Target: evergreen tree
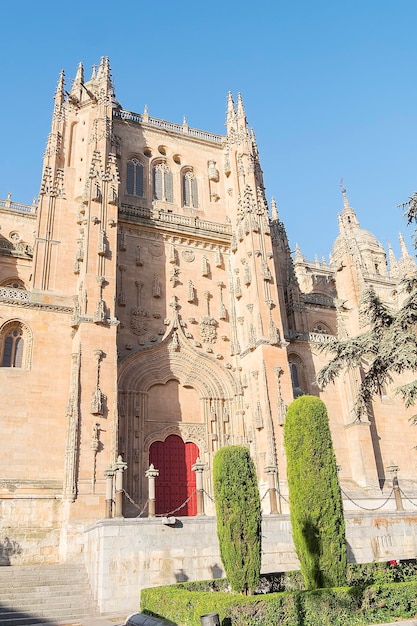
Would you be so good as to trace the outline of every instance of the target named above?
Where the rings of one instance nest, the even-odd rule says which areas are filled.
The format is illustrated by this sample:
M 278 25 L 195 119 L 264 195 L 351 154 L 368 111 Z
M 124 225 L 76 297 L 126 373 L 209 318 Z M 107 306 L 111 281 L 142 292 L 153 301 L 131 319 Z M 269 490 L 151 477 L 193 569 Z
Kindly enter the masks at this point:
M 416 331 L 417 313 L 417 274 L 402 281 L 406 296 L 399 310 L 391 311 L 381 300 L 372 287 L 364 292 L 361 303 L 361 312 L 368 324 L 368 329 L 358 336 L 341 340 L 333 339 L 330 343 L 323 345 L 321 349 L 332 354 L 334 358 L 317 374 L 317 382 L 321 388 L 334 381 L 344 369 L 357 367 L 361 370 L 362 378 L 358 391 L 355 406 L 355 412 L 358 419 L 365 413 L 374 395 L 380 393 L 382 385 L 392 382 L 392 375 L 402 375 L 407 372 L 412 373 L 417 372 L 417 335 Z M 396 391 L 400 394 L 407 408 L 417 401 L 417 380 L 398 386 Z M 417 222 L 417 191 L 402 206 L 408 225 Z M 416 245 L 417 239 L 415 230 L 414 239 Z M 417 416 L 413 417 L 415 423 Z
M 359 419 L 365 412 L 374 395 L 380 393 L 382 385 L 391 381 L 393 374 L 399 375 L 417 371 L 417 336 L 416 332 L 417 310 L 417 276 L 403 281 L 407 296 L 399 311 L 391 311 L 381 300 L 372 287 L 365 291 L 361 303 L 361 311 L 368 324 L 368 330 L 358 336 L 340 340 L 335 338 L 327 344 L 323 345 L 322 349 L 334 355 L 330 362 L 318 372 L 317 381 L 321 388 L 334 381 L 343 369 L 359 367 L 363 374 L 358 390 L 355 406 L 355 413 Z M 417 379 L 397 388 L 407 407 L 413 404 L 417 398 Z
M 333 448 L 326 407 L 319 398 L 312 396 L 301 396 L 289 405 L 284 426 L 284 441 L 287 458 L 287 470 L 289 489 L 290 514 L 294 544 L 300 562 L 302 574 L 307 589 L 345 585 L 347 560 L 343 506 L 338 482 L 336 461 Z
M 261 562 L 261 507 L 255 467 L 247 448 L 240 446 L 227 446 L 219 450 L 214 457 L 213 469 L 214 487 L 217 521 L 217 531 L 222 561 L 229 581 L 233 591 L 248 594 L 253 594 L 259 581 Z

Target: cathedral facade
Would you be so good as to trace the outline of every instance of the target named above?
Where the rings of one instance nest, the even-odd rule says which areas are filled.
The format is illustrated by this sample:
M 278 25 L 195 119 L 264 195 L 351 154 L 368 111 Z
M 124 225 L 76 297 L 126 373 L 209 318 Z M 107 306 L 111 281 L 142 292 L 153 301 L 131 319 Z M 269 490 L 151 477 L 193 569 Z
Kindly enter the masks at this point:
M 102 58 L 97 71 L 86 81 L 81 63 L 68 92 L 62 72 L 55 94 L 51 130 L 47 140 L 39 197 L 32 207 L 8 199 L 0 201 L 0 310 L 1 452 L 0 497 L 2 534 L 18 544 L 22 562 L 53 562 L 71 550 L 69 539 L 85 526 L 109 514 L 108 504 L 114 496 L 109 478 L 117 471 L 123 474 L 123 515 L 148 515 L 149 466 L 156 470 L 155 514 L 197 515 L 195 463 L 200 465 L 203 491 L 212 495 L 212 460 L 219 447 L 235 444 L 248 446 L 256 465 L 261 493 L 275 493 L 277 498 L 263 499 L 266 514 L 288 511 L 285 455 L 282 434 L 286 408 L 293 398 L 305 393 L 320 396 L 327 405 L 343 493 L 379 499 L 390 476 L 387 468 L 399 467 L 401 480 L 414 490 L 416 437 L 403 406 L 390 387 L 381 391 L 366 420 L 356 421 L 353 408 L 360 372 L 350 371 L 322 392 L 314 380 L 328 357 L 319 347 L 332 337 L 354 336 L 363 329 L 358 306 L 363 290 L 371 284 L 393 308 L 401 303 L 400 279 L 417 268 L 402 241 L 402 257 L 398 261 L 390 248 L 388 255 L 372 234 L 362 229 L 343 189 L 338 234 L 328 263 L 306 260 L 298 247 L 293 255 L 274 201 L 268 207 L 255 135 L 248 125 L 242 99 L 227 96 L 226 135 L 218 135 L 151 117 L 146 109 L 140 114 L 123 109 L 116 99 L 107 58 Z M 215 514 L 211 499 L 206 497 L 206 514 Z

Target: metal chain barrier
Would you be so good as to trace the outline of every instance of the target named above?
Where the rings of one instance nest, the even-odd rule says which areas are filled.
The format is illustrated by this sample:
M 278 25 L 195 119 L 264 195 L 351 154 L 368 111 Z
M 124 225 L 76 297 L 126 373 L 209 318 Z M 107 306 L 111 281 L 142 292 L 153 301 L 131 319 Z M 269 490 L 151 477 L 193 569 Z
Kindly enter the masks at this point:
M 370 508 L 364 507 L 355 502 L 348 494 L 341 489 L 341 493 L 351 502 L 360 509 L 368 511 L 374 511 L 378 510 L 382 508 L 387 504 L 391 497 L 395 489 L 391 489 L 391 491 L 384 503 L 383 503 L 379 506 L 375 508 Z
M 122 490 L 124 494 L 129 501 L 136 509 L 140 510 L 140 513 L 135 517 L 141 517 L 145 510 L 148 505 L 149 501 L 149 500 L 146 501 L 144 506 L 141 511 L 140 508 L 134 501 L 126 491 L 124 488 L 123 490 Z
M 261 502 L 263 501 L 268 494 L 270 490 L 269 488 L 262 497 L 260 501 Z
M 214 503 L 215 502 L 213 497 L 207 492 L 203 489 L 203 492 L 211 501 L 212 502 Z
M 197 492 L 195 489 L 191 494 L 180 506 L 173 510 L 167 513 L 163 514 L 159 514 L 155 517 L 168 517 L 180 510 L 188 503 Z
M 416 507 L 417 507 L 417 504 L 410 499 L 403 491 L 401 488 L 399 488 L 401 495 L 411 504 Z

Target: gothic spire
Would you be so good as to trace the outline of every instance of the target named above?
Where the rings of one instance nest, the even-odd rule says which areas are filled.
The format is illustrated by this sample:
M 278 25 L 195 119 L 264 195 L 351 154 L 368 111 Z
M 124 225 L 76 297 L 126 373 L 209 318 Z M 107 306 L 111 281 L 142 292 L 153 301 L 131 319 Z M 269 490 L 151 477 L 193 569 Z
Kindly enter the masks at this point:
M 103 56 L 101 58 L 97 74 L 97 78 L 98 82 L 102 84 L 110 94 L 114 96 L 114 89 L 111 76 L 111 71 L 110 67 L 109 58 Z
M 399 233 L 399 239 L 402 257 L 403 258 L 409 257 L 410 255 L 409 253 L 404 239 L 402 233 Z
M 388 243 L 388 254 L 390 273 L 390 278 L 394 278 L 398 277 L 398 263 L 391 245 L 392 244 Z
M 84 85 L 84 71 L 82 62 L 80 62 L 77 68 L 76 75 L 72 84 L 72 86 L 71 91 L 77 90 L 83 83 Z

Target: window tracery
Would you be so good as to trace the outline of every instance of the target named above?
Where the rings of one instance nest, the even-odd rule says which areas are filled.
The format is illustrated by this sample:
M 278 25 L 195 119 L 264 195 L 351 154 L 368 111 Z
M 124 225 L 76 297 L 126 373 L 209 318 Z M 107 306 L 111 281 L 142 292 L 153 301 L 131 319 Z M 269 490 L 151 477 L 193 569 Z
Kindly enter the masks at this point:
M 157 163 L 153 169 L 153 194 L 155 199 L 172 203 L 174 199 L 173 188 L 173 176 L 171 171 L 165 163 Z
M 1 331 L 0 340 L 0 367 L 11 368 L 28 368 L 28 359 L 31 342 L 26 329 L 25 325 L 18 321 L 14 321 L 6 324 Z
M 182 178 L 182 184 L 183 206 L 188 207 L 194 208 L 198 208 L 198 193 L 197 180 L 193 171 L 192 170 L 188 170 L 183 173 Z
M 142 163 L 136 158 L 132 158 L 128 160 L 127 165 L 126 188 L 127 194 L 139 197 L 144 197 L 144 169 Z

